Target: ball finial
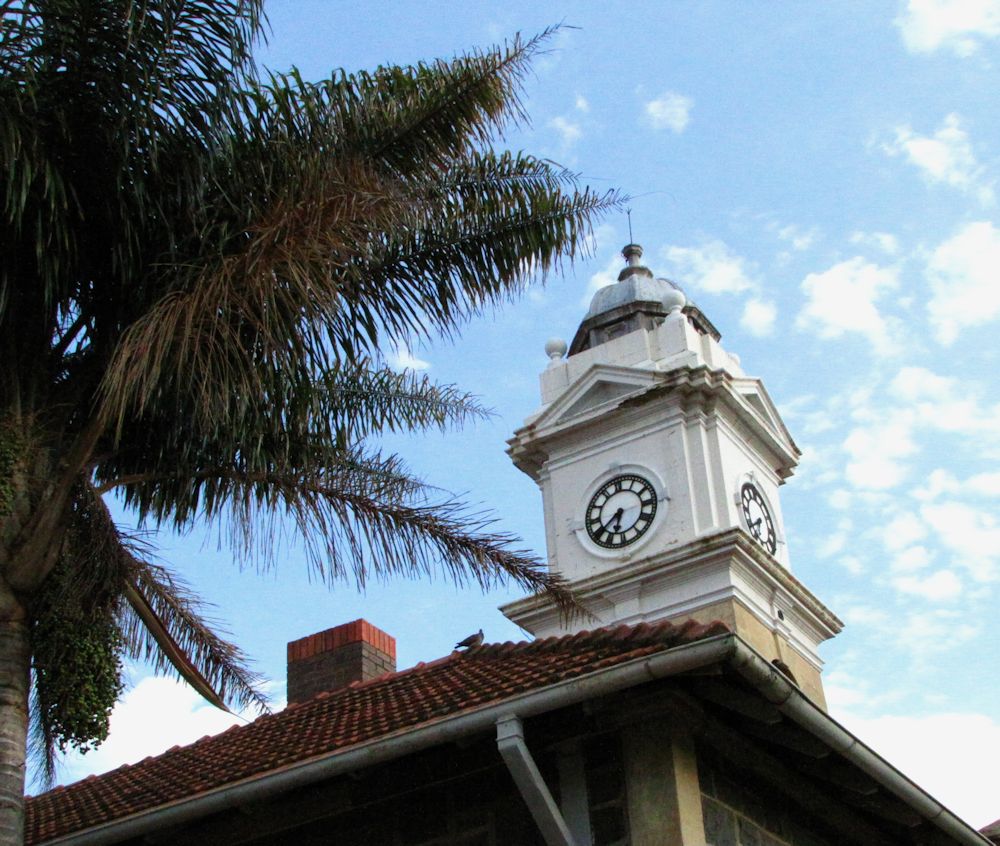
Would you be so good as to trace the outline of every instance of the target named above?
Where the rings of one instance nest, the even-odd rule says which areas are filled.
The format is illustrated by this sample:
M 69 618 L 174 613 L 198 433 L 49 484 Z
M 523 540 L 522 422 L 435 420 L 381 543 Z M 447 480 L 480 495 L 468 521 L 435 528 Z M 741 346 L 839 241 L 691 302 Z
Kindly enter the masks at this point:
M 669 280 L 662 280 L 669 286 L 662 297 L 662 302 L 664 307 L 669 314 L 675 314 L 681 312 L 687 303 L 686 297 L 682 291 L 674 286 Z
M 548 340 L 545 345 L 545 353 L 550 359 L 552 364 L 555 364 L 564 357 L 568 348 L 567 344 L 562 338 L 554 337 Z

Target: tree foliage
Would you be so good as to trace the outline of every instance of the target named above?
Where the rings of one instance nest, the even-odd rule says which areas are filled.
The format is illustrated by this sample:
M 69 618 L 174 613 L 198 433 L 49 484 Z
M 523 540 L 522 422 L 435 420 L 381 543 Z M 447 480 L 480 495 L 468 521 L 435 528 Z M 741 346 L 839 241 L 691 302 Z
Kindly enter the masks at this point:
M 263 32 L 262 5 L 254 0 L 27 0 L 3 4 L 0 56 L 0 445 L 0 579 L 27 610 L 35 647 L 36 716 L 45 745 L 97 742 L 103 729 L 64 712 L 66 691 L 93 671 L 92 716 L 104 714 L 120 687 L 114 670 L 120 653 L 174 668 L 218 704 L 264 704 L 238 651 L 215 634 L 186 588 L 113 521 L 101 496 L 115 493 L 141 524 L 183 531 L 198 521 L 224 521 L 239 555 L 270 563 L 280 525 L 298 529 L 313 569 L 329 582 L 443 571 L 456 581 L 488 586 L 508 578 L 569 608 L 574 600 L 543 565 L 454 501 L 437 501 L 397 458 L 377 451 L 377 436 L 388 431 L 454 426 L 485 412 L 458 389 L 386 368 L 382 351 L 402 342 L 455 333 L 468 318 L 514 297 L 528 281 L 575 257 L 597 216 L 619 203 L 615 193 L 595 193 L 549 161 L 496 149 L 505 128 L 525 118 L 519 99 L 521 78 L 549 34 L 448 60 L 305 81 L 298 72 L 258 74 L 251 51 Z

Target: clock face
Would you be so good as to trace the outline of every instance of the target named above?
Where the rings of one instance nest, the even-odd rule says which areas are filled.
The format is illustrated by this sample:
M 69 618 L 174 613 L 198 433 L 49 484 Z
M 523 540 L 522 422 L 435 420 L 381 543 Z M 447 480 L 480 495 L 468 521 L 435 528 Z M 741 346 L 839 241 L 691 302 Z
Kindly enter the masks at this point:
M 589 537 L 600 546 L 612 549 L 624 547 L 635 542 L 650 528 L 657 510 L 657 497 L 653 484 L 638 475 L 625 474 L 615 477 L 603 485 L 592 497 L 587 507 L 585 521 Z
M 775 526 L 768 506 L 763 496 L 754 484 L 747 482 L 742 485 L 740 496 L 742 511 L 749 533 L 763 548 L 773 555 L 776 551 L 777 541 Z

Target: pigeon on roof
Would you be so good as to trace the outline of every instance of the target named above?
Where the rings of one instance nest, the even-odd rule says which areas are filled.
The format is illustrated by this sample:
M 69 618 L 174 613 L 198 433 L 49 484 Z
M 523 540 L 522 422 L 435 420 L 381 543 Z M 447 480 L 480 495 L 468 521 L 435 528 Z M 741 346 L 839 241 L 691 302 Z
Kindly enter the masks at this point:
M 455 647 L 457 649 L 462 648 L 471 649 L 479 646 L 483 643 L 484 635 L 482 628 L 477 633 L 473 634 L 458 642 Z

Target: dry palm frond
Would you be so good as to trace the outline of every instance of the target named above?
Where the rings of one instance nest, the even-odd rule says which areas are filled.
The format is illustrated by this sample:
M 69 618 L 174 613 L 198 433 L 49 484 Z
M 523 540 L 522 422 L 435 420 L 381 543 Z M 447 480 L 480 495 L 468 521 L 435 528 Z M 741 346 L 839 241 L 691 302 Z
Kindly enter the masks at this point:
M 575 253 L 595 216 L 619 203 L 615 193 L 560 192 L 576 185 L 570 173 L 534 158 L 476 150 L 518 109 L 517 81 L 539 44 L 534 41 L 445 63 L 337 77 L 323 85 L 306 85 L 296 75 L 257 90 L 246 106 L 255 116 L 219 147 L 202 204 L 207 222 L 191 234 L 203 258 L 162 268 L 163 297 L 128 329 L 104 378 L 105 400 L 113 420 L 144 409 L 165 391 L 196 391 L 195 411 L 206 425 L 225 418 L 218 398 L 261 393 L 261 368 L 319 372 L 413 335 L 450 332 L 469 315 L 516 292 L 530 276 Z

